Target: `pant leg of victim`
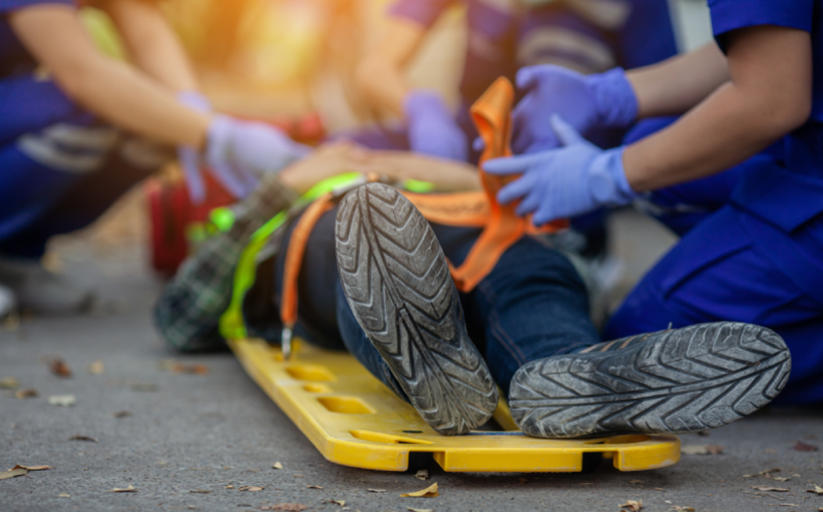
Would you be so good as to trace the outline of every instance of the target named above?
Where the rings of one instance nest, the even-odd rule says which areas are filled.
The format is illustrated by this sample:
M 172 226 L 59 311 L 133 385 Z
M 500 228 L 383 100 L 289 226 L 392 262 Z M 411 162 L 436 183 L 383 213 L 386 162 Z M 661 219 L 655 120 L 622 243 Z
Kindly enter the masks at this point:
M 522 365 L 530 361 L 582 349 L 600 342 L 600 337 L 590 318 L 587 290 L 581 278 L 567 257 L 535 238 L 524 237 L 505 252 L 492 272 L 482 280 L 472 292 L 461 296 L 469 332 L 483 355 L 496 382 L 507 396 L 512 376 Z M 456 264 L 465 257 L 465 244 L 453 245 L 447 242 L 443 244 L 447 255 Z

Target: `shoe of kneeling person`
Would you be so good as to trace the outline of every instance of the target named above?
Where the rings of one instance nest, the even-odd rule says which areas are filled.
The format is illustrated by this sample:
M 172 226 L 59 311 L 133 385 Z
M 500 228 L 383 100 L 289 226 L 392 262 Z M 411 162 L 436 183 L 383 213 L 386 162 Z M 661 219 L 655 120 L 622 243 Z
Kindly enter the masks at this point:
M 779 394 L 789 377 L 791 366 L 789 351 L 782 338 L 770 329 L 745 323 L 717 322 L 646 334 L 599 344 L 577 352 L 529 362 L 516 372 L 510 387 L 510 405 L 513 418 L 521 429 L 530 436 L 549 438 L 571 438 L 630 433 L 682 433 L 720 427 L 752 413 L 767 404 Z
M 80 313 L 90 308 L 92 301 L 92 293 L 69 282 L 63 276 L 51 272 L 44 268 L 38 260 L 28 260 L 0 258 L 0 283 L 11 289 L 16 297 L 18 306 L 36 314 L 51 315 L 63 315 Z
M 428 223 L 419 211 L 397 190 L 382 184 L 372 183 L 349 192 L 342 201 L 337 214 L 335 231 L 337 263 L 344 292 L 355 318 L 387 364 L 413 405 L 427 423 L 438 432 L 445 435 L 463 434 L 482 425 L 491 417 L 498 403 L 497 389 L 483 358 L 467 334 L 459 298 L 441 247 Z
M 17 309 L 17 302 L 13 291 L 6 286 L 0 285 L 0 320 L 4 319 Z

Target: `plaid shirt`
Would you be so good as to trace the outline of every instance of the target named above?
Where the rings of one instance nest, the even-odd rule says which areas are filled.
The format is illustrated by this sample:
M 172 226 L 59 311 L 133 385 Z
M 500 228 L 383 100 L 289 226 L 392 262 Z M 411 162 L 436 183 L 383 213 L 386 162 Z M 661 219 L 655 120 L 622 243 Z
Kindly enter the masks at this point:
M 236 218 L 231 228 L 205 241 L 196 253 L 185 261 L 172 281 L 165 286 L 154 308 L 154 316 L 156 327 L 169 345 L 178 350 L 188 352 L 214 350 L 224 346 L 224 341 L 219 332 L 219 319 L 230 303 L 233 284 L 234 271 L 241 254 L 253 233 L 280 211 L 288 209 L 297 199 L 297 194 L 283 184 L 273 175 L 263 181 L 254 193 L 231 208 Z

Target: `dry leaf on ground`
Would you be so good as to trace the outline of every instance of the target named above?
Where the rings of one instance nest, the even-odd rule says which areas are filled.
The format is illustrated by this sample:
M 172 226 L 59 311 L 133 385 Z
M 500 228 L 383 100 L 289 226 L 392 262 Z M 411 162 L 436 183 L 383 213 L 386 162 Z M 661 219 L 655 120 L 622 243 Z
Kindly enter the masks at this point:
M 770 477 L 774 480 L 778 482 L 785 482 L 791 480 L 791 477 Z
M 408 507 L 406 508 L 411 512 L 433 512 L 433 509 L 424 509 Z
M 207 490 L 199 489 L 195 490 L 190 490 L 189 493 L 198 494 L 208 494 L 212 491 Z
M 133 416 L 133 414 L 129 411 L 125 410 L 123 411 L 119 411 L 112 414 L 113 417 L 119 419 Z
M 70 494 L 66 493 L 62 493 L 58 495 L 58 497 L 63 498 L 70 498 Z
M 786 488 L 782 488 L 766 486 L 751 486 L 751 488 L 759 491 L 766 492 L 790 492 L 790 489 Z
M 279 462 L 275 462 L 272 466 L 273 469 L 283 469 L 283 464 Z
M 335 500 L 331 499 L 333 500 L 328 500 L 328 502 L 339 505 L 339 506 L 344 507 L 346 503 L 344 500 Z
M 24 469 L 12 469 L 4 472 L 0 472 L 0 480 L 3 480 L 19 476 L 27 475 L 28 471 Z
M 172 373 L 198 374 L 202 375 L 206 374 L 210 371 L 207 366 L 202 364 L 195 364 L 175 363 L 171 368 Z
M 28 471 L 39 471 L 48 470 L 53 468 L 47 465 L 30 466 L 20 465 L 19 464 L 11 468 L 12 471 L 22 469 Z
M 127 488 L 114 488 L 107 492 L 118 493 L 130 493 L 137 492 L 137 490 L 138 489 L 134 488 L 130 483 Z
M 755 474 L 749 474 L 743 475 L 743 478 L 752 478 L 760 476 L 767 478 L 772 479 L 771 473 L 776 473 L 782 470 L 778 468 L 774 468 L 772 469 L 767 469 L 762 471 Z
M 0 380 L 0 389 L 4 389 L 15 390 L 19 388 L 19 383 L 16 378 L 12 377 L 6 377 L 1 379 Z
M 427 469 L 421 469 L 416 472 L 415 477 L 416 478 L 421 480 L 425 480 L 429 478 L 429 473 Z
M 624 504 L 620 505 L 620 509 L 625 509 L 631 512 L 638 512 L 643 508 L 643 504 L 642 500 L 627 500 Z
M 370 488 L 366 490 L 369 492 L 376 493 L 383 493 L 387 491 L 384 489 L 374 489 Z
M 279 504 L 267 505 L 259 507 L 260 510 L 265 511 L 297 512 L 300 512 L 308 509 L 310 507 L 301 503 L 277 503 Z
M 306 485 L 306 488 L 313 489 L 323 489 L 323 487 L 316 485 Z
M 632 479 L 628 481 L 630 482 L 628 483 L 635 484 L 642 484 L 643 482 L 642 480 Z
M 48 403 L 51 405 L 67 407 L 75 405 L 76 399 L 74 395 L 53 395 L 48 398 Z
M 15 398 L 21 399 L 30 398 L 34 398 L 40 395 L 37 390 L 29 388 L 29 389 L 16 390 L 15 394 Z
M 723 453 L 724 447 L 716 445 L 687 445 L 681 447 L 681 453 L 689 455 L 718 455 Z
M 814 493 L 818 495 L 823 495 L 823 487 L 816 485 L 814 485 L 814 489 L 810 489 L 805 492 Z
M 97 360 L 92 363 L 88 365 L 87 370 L 88 373 L 94 375 L 99 375 L 104 373 L 104 364 L 102 360 Z
M 62 378 L 70 378 L 72 374 L 71 370 L 67 363 L 61 358 L 54 358 L 49 363 L 49 368 L 52 374 Z
M 793 450 L 801 452 L 814 452 L 818 450 L 817 446 L 805 443 L 801 441 L 797 441 L 793 448 Z
M 225 489 L 234 489 L 234 486 L 232 485 L 229 485 L 225 486 Z
M 696 511 L 693 507 L 689 506 L 683 507 L 675 506 L 672 508 L 678 512 L 696 512 Z
M 70 441 L 82 441 L 93 442 L 97 443 L 98 439 L 91 437 L 83 435 L 75 435 L 69 438 Z
M 258 492 L 261 491 L 265 489 L 264 487 L 254 486 L 243 486 L 238 489 L 238 491 Z
M 439 496 L 438 485 L 437 483 L 433 483 L 433 484 L 425 489 L 418 491 L 407 493 L 400 494 L 400 497 L 423 497 L 427 498 Z

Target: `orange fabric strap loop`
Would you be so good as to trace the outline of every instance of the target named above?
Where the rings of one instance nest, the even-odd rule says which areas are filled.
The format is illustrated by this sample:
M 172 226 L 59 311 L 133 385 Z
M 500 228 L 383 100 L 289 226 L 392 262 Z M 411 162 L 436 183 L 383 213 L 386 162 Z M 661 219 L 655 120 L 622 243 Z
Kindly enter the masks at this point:
M 548 233 L 555 232 L 568 226 L 567 221 L 555 222 L 539 228 L 533 226 L 530 218 L 519 217 L 515 213 L 516 204 L 501 206 L 496 199 L 497 192 L 515 177 L 499 177 L 486 174 L 481 167 L 487 159 L 511 156 L 510 142 L 511 132 L 511 110 L 515 92 L 508 78 L 502 77 L 497 79 L 471 107 L 470 112 L 480 135 L 486 145 L 480 160 L 479 173 L 489 207 L 489 212 L 485 228 L 461 266 L 453 269 L 452 276 L 458 289 L 463 292 L 469 292 L 493 269 L 504 252 L 525 234 Z
M 290 328 L 296 323 L 298 316 L 298 288 L 297 284 L 302 261 L 310 234 L 320 217 L 334 206 L 332 201 L 333 193 L 327 193 L 317 199 L 308 206 L 293 230 L 285 258 L 281 302 L 280 312 L 283 323 Z

